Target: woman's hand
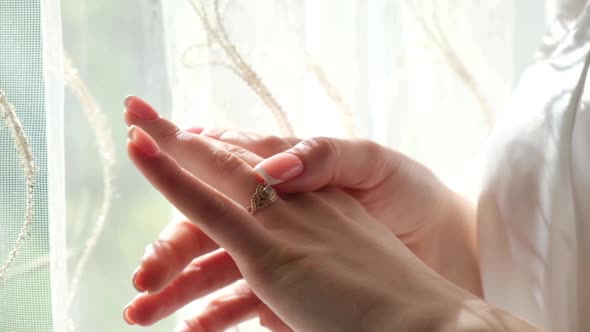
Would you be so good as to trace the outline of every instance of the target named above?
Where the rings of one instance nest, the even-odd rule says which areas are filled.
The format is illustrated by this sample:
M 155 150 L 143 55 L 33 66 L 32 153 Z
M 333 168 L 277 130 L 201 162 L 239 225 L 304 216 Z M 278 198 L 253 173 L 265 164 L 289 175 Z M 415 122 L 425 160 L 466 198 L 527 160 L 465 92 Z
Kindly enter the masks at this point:
M 244 277 L 248 283 L 234 284 L 227 293 L 211 303 L 203 313 L 187 321 L 187 326 L 179 331 L 222 331 L 256 314 L 260 315 L 261 322 L 275 331 L 323 331 L 442 330 L 447 327 L 457 331 L 466 319 L 469 326 L 503 326 L 492 324 L 496 318 L 514 322 L 521 328 L 526 325 L 497 311 L 441 278 L 421 262 L 362 205 L 343 190 L 329 186 L 322 191 L 288 196 L 253 216 L 244 211 L 257 180 L 251 167 L 262 160 L 256 154 L 229 144 L 178 130 L 173 124 L 159 117 L 151 107 L 137 98 L 129 98 L 126 122 L 143 127 L 157 142 L 136 126 L 130 132 L 129 154 L 143 174 L 178 208 L 195 223 L 183 222 L 169 225 L 159 239 L 147 249 L 140 266 L 134 275 L 134 284 L 142 293 L 124 310 L 127 322 L 148 325 L 167 316 L 191 301 L 230 284 Z
M 236 291 L 232 297 L 218 300 L 216 306 L 240 306 L 235 303 L 256 302 L 257 297 L 285 323 L 283 327 L 301 331 L 343 331 L 422 330 L 431 324 L 442 324 L 443 314 L 450 304 L 458 306 L 463 300 L 476 298 L 445 281 L 414 256 L 383 224 L 376 221 L 358 201 L 340 189 L 332 189 L 286 196 L 252 216 L 245 209 L 258 182 L 256 174 L 243 160 L 196 135 L 182 138 L 171 136 L 162 140 L 162 148 L 142 129 L 134 125 L 130 130 L 129 155 L 147 179 L 173 204 L 199 227 L 191 227 L 188 223 L 176 224 L 148 251 L 136 278 L 149 269 L 156 268 L 149 262 L 156 256 L 172 268 L 162 279 L 145 286 L 158 294 L 143 294 L 125 310 L 128 321 L 144 324 L 154 322 L 145 320 L 146 302 L 152 302 L 157 311 L 152 318 L 171 313 L 192 300 L 244 277 L 251 290 Z M 216 326 L 207 325 L 197 317 L 178 331 L 216 331 L 226 329 L 227 320 Z M 241 314 L 228 317 L 231 324 L 251 314 L 240 309 Z M 173 156 L 185 154 L 193 159 L 176 160 Z M 218 245 L 226 250 L 211 252 Z M 130 107 L 149 107 L 140 104 Z M 131 103 L 142 103 L 137 98 Z
M 385 225 L 425 263 L 450 281 L 477 295 L 482 296 L 475 228 L 475 209 L 469 202 L 442 184 L 430 170 L 404 155 L 368 140 L 359 139 L 349 140 L 330 138 L 314 138 L 305 140 L 260 135 L 238 131 L 195 128 L 183 131 L 168 121 L 152 113 L 155 119 L 147 120 L 131 114 L 134 109 L 153 109 L 147 106 L 132 108 L 126 116 L 127 123 L 140 126 L 166 147 L 178 151 L 170 142 L 190 140 L 191 134 L 197 134 L 210 143 L 237 156 L 264 176 L 266 181 L 283 193 L 311 192 L 326 187 L 336 187 L 342 189 L 358 200 L 372 216 Z M 193 170 L 198 163 L 189 161 L 195 154 L 178 152 L 173 155 L 181 162 L 190 163 Z M 140 101 L 136 98 L 134 105 L 141 105 Z

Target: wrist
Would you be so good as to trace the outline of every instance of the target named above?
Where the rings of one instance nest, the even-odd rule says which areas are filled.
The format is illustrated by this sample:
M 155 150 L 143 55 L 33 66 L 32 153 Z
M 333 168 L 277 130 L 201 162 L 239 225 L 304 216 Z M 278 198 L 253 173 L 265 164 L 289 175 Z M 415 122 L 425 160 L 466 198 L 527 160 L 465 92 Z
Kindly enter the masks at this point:
M 463 319 L 461 327 L 465 328 L 470 319 L 464 319 L 462 311 L 466 309 L 465 304 L 469 301 L 478 301 L 477 297 L 458 287 L 436 274 L 429 272 L 422 274 L 423 278 L 415 279 L 418 291 L 409 296 L 406 292 L 393 288 L 385 305 L 381 306 L 381 310 L 371 317 L 372 324 L 365 325 L 364 331 L 378 332 L 385 331 L 411 332 L 415 331 L 432 332 L 477 332 L 481 330 L 458 329 L 458 321 Z
M 378 332 L 385 331 L 411 332 L 415 331 L 432 332 L 542 332 L 541 329 L 511 314 L 493 306 L 470 293 L 443 279 L 434 277 L 428 284 L 423 284 L 422 290 L 431 290 L 406 299 L 401 306 L 399 301 L 395 301 L 388 306 L 383 307 L 388 309 L 381 312 L 381 316 L 376 318 L 370 328 L 365 330 Z
M 465 299 L 462 301 L 458 302 L 453 306 L 447 308 L 440 328 L 433 331 L 440 332 L 541 332 L 541 329 L 483 301 L 478 299 Z
M 458 194 L 454 193 L 455 198 L 451 204 L 451 208 L 447 214 L 447 219 L 440 224 L 437 232 L 440 236 L 438 255 L 435 263 L 436 269 L 446 279 L 479 297 L 483 297 L 483 288 L 481 279 L 477 229 L 476 205 Z
M 456 193 L 449 190 L 445 195 L 440 195 L 446 199 L 441 202 L 437 210 L 438 214 L 422 235 L 423 239 L 420 243 L 421 247 L 410 248 L 431 268 L 445 279 L 479 297 L 483 297 L 483 294 L 479 263 L 479 251 L 477 243 L 477 230 L 476 209 L 475 205 Z

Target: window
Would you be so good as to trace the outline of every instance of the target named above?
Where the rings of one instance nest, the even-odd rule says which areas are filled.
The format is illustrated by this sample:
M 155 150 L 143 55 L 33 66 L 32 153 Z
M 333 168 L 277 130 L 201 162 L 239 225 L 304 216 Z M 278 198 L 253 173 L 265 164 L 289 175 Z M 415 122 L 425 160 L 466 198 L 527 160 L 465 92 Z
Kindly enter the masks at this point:
M 129 279 L 145 248 L 173 216 L 171 208 L 135 171 L 125 154 L 126 129 L 122 117 L 122 97 L 136 93 L 157 106 L 161 113 L 187 126 L 232 127 L 278 135 L 367 137 L 401 150 L 432 167 L 448 184 L 469 192 L 473 179 L 467 176 L 494 123 L 495 113 L 504 107 L 516 78 L 532 57 L 544 24 L 544 9 L 530 1 L 364 1 L 358 0 L 304 1 L 172 0 L 168 1 L 10 0 L 0 2 L 0 85 L 23 127 L 36 167 L 33 191 L 34 212 L 28 235 L 0 285 L 0 331 L 130 331 L 121 318 L 121 309 L 135 295 Z M 0 264 L 7 260 L 24 223 L 27 207 L 27 180 L 9 127 L 0 124 Z M 149 331 L 171 331 L 180 314 L 144 330 Z

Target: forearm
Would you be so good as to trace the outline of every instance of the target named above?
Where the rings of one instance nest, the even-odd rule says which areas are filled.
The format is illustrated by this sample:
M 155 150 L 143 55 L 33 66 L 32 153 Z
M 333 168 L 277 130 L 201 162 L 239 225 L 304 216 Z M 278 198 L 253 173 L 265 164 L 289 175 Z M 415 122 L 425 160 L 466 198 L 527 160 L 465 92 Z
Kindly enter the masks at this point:
M 441 324 L 441 328 L 436 330 L 438 332 L 541 332 L 542 330 L 508 313 L 480 300 L 466 300 L 458 306 L 458 310 L 450 310 L 446 313 L 443 324 Z

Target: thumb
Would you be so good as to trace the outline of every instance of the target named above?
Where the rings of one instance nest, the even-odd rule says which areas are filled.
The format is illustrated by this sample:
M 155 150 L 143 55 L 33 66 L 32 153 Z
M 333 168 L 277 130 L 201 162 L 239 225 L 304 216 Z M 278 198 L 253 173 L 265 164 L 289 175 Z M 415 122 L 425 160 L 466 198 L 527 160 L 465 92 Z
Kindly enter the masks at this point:
M 284 192 L 304 192 L 317 190 L 326 186 L 335 186 L 343 188 L 364 190 L 372 188 L 381 183 L 397 169 L 403 156 L 385 147 L 366 139 L 341 139 L 320 137 L 302 141 L 290 149 L 263 160 L 255 167 L 255 171 L 269 184 Z

